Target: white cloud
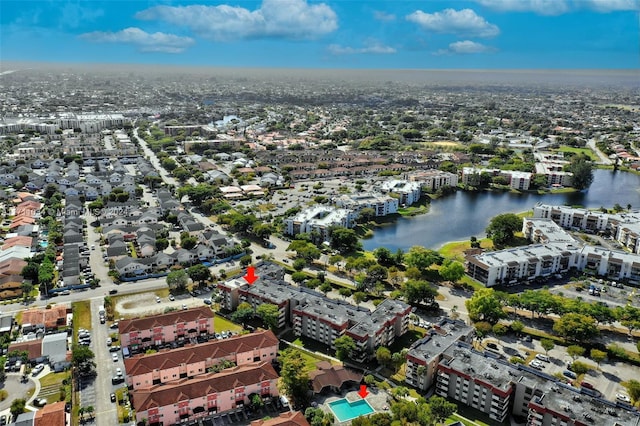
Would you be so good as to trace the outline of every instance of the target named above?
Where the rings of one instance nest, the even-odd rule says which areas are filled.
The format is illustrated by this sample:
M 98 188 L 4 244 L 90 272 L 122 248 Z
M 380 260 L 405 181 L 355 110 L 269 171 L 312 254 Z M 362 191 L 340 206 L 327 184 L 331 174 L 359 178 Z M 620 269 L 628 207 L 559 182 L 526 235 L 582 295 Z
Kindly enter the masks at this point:
M 462 41 L 457 41 L 453 43 L 449 44 L 449 48 L 447 49 L 437 51 L 436 54 L 442 55 L 443 54 L 456 54 L 461 55 L 475 53 L 489 53 L 497 51 L 494 47 L 484 45 L 484 44 L 469 40 L 464 40 Z
M 363 47 L 359 48 L 338 45 L 336 44 L 329 45 L 327 49 L 331 54 L 336 55 L 368 54 L 391 54 L 396 53 L 396 49 L 392 47 L 383 45 L 379 41 L 373 40 L 368 40 Z
M 374 11 L 373 15 L 376 20 L 384 22 L 388 22 L 395 21 L 396 17 L 396 15 L 387 13 L 382 11 Z
M 252 11 L 245 8 L 227 5 L 209 6 L 201 5 L 179 6 L 155 6 L 137 13 L 136 18 L 146 20 L 159 20 L 175 25 L 186 26 L 200 36 L 218 41 L 270 37 L 292 39 L 313 39 L 328 33 L 332 32 L 338 28 L 337 15 L 330 7 L 323 3 L 313 5 L 309 5 L 306 0 L 263 0 L 260 8 Z
M 495 25 L 490 23 L 470 9 L 457 10 L 451 9 L 446 9 L 440 12 L 436 12 L 431 14 L 418 10 L 407 16 L 406 19 L 419 25 L 422 29 L 439 33 L 445 33 L 469 36 L 482 37 L 492 37 L 497 36 L 500 32 L 499 28 Z
M 543 15 L 558 15 L 578 10 L 591 10 L 602 13 L 614 11 L 636 11 L 640 10 L 640 0 L 474 0 L 479 4 L 496 10 L 505 11 L 532 12 Z
M 108 43 L 126 43 L 134 45 L 142 52 L 180 53 L 196 42 L 191 38 L 158 32 L 154 33 L 148 33 L 136 27 L 131 27 L 117 32 L 105 32 L 97 31 L 83 34 L 79 37 L 93 42 Z
M 616 11 L 640 11 L 640 0 L 582 0 L 577 2 L 579 6 L 586 7 L 595 11 L 605 13 Z

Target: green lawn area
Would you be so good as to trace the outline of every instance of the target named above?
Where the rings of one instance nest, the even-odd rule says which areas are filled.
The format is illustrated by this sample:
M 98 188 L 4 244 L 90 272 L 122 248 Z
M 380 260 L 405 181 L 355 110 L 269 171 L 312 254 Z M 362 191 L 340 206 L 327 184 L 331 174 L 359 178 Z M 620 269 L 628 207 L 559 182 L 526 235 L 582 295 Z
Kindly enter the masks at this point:
M 50 373 L 44 376 L 39 379 L 41 387 L 45 387 L 50 386 L 56 384 L 61 384 L 63 380 L 69 376 L 69 372 L 61 372 L 57 373 Z
M 442 246 L 438 251 L 444 258 L 449 259 L 454 259 L 460 261 L 464 261 L 464 251 L 471 248 L 470 240 L 466 240 L 464 241 L 456 241 L 448 243 Z M 481 248 L 492 248 L 493 243 L 490 238 L 485 238 L 479 240 Z
M 89 330 L 92 328 L 91 323 L 91 316 L 90 301 L 79 301 L 72 303 L 73 318 L 74 336 L 76 336 L 78 328 L 83 328 Z
M 316 364 L 321 361 L 328 361 L 335 365 L 335 363 L 330 360 L 319 355 L 312 354 L 302 350 L 297 349 L 294 347 L 289 346 L 300 353 L 302 358 L 305 362 L 305 370 L 308 372 L 312 371 L 316 369 Z
M 242 331 L 242 326 L 235 323 L 219 315 L 214 315 L 214 330 L 218 331 L 227 330 L 238 332 Z
M 566 146 L 562 146 L 557 150 L 560 152 L 564 153 L 566 152 L 578 154 L 581 153 L 585 155 L 591 159 L 593 161 L 599 160 L 598 159 L 598 158 L 592 150 L 588 148 L 581 148 Z

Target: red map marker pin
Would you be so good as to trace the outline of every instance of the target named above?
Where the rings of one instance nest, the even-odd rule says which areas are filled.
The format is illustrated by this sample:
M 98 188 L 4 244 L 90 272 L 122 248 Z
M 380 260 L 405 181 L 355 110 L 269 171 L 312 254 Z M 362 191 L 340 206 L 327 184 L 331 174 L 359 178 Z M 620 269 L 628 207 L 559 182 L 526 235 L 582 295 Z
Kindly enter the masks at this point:
M 247 281 L 249 285 L 252 285 L 258 278 L 259 277 L 255 275 L 255 267 L 253 266 L 248 266 L 246 275 L 243 278 Z

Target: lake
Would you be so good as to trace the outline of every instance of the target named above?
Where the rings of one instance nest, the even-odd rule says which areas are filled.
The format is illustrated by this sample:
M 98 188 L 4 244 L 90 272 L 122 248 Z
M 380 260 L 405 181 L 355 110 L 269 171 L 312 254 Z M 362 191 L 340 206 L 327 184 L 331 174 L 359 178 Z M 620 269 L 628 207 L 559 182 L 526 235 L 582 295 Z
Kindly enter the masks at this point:
M 373 250 L 378 247 L 386 247 L 393 251 L 400 249 L 406 250 L 415 245 L 436 249 L 451 241 L 468 240 L 471 236 L 484 237 L 490 219 L 499 214 L 511 212 L 515 213 L 530 210 L 539 202 L 554 205 L 579 205 L 587 208 L 612 207 L 617 203 L 625 208 L 630 203 L 634 209 L 640 208 L 640 175 L 629 173 L 595 169 L 593 182 L 588 191 L 557 194 L 517 194 L 505 192 L 477 192 L 457 191 L 456 194 L 431 201 L 430 211 L 426 214 L 409 218 L 399 218 L 396 223 L 375 229 L 373 237 L 362 241 L 365 250 Z

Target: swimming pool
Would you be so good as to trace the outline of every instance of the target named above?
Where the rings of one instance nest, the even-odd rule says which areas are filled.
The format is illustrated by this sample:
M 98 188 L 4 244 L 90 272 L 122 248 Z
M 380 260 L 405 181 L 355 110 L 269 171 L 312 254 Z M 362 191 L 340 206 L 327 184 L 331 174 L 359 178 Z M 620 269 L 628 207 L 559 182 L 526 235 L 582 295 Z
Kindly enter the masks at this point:
M 40 241 L 39 244 L 41 247 L 46 248 L 48 247 L 48 241 Z
M 363 399 L 354 402 L 350 402 L 343 398 L 339 400 L 329 403 L 330 408 L 340 423 L 365 415 L 372 413 L 375 411 L 367 401 Z

